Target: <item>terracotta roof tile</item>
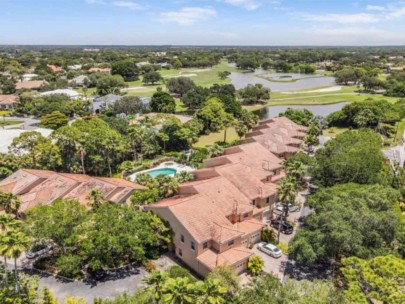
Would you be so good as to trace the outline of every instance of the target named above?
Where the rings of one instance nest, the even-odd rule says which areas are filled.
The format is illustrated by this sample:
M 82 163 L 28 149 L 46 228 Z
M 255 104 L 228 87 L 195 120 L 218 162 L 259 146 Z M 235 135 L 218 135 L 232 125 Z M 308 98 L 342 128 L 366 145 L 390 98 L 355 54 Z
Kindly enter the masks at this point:
M 223 265 L 227 265 L 231 266 L 238 263 L 242 262 L 248 259 L 253 253 L 249 249 L 242 247 L 235 247 L 221 253 L 217 253 L 211 250 L 206 251 L 197 257 L 197 260 L 206 266 L 211 270 L 218 266 Z

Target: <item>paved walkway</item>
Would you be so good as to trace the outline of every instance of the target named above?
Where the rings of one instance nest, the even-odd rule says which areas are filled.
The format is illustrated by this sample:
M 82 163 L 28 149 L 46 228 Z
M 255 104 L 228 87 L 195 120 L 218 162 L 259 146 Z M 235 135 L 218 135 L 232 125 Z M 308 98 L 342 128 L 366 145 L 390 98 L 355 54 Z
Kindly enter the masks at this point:
M 32 117 L 17 117 L 13 116 L 15 117 L 8 117 L 5 119 L 10 120 L 24 121 L 24 129 L 27 130 L 33 130 L 37 128 L 40 122 L 41 121 L 37 119 Z
M 35 270 L 33 270 L 32 265 L 33 260 L 26 259 L 24 255 L 16 261 L 18 266 L 24 272 L 31 275 L 35 275 L 39 276 L 39 286 L 42 287 L 48 286 L 59 302 L 64 303 L 65 298 L 68 296 L 81 297 L 85 298 L 89 304 L 93 303 L 94 298 L 113 299 L 116 295 L 124 293 L 133 293 L 139 288 L 144 288 L 145 286 L 142 281 L 147 273 L 147 271 L 143 268 L 128 267 L 112 272 L 104 279 L 97 281 L 76 281 L 68 279 L 64 279 L 60 277 L 56 277 L 48 273 Z M 8 268 L 13 269 L 12 263 L 9 263 Z
M 130 272 L 124 272 L 114 277 L 110 277 L 108 280 L 95 283 L 85 283 L 81 281 L 63 281 L 51 276 L 47 276 L 41 275 L 39 282 L 40 287 L 48 286 L 60 303 L 63 303 L 64 299 L 68 296 L 82 297 L 86 299 L 89 304 L 93 303 L 94 298 L 113 299 L 116 295 L 124 293 L 134 293 L 136 289 L 145 287 L 142 281 L 147 271 L 141 268 L 136 271 Z

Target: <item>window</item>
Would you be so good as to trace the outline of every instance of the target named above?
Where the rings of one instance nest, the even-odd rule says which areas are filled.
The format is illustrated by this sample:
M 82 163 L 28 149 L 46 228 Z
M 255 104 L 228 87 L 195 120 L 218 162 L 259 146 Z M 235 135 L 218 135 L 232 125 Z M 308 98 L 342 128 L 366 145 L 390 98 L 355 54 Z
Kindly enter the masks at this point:
M 191 243 L 191 250 L 195 251 L 195 244 L 192 240 Z
M 256 204 L 256 200 L 255 199 L 251 201 L 251 203 L 254 207 Z
M 180 240 L 183 244 L 184 242 L 184 235 L 181 235 L 180 238 Z
M 179 252 L 178 250 L 179 253 L 179 256 L 182 256 L 182 249 L 179 248 Z
M 250 215 L 248 213 L 244 213 L 243 216 L 243 218 L 246 218 Z
M 228 247 L 232 247 L 234 244 L 234 240 L 228 242 Z
M 266 200 L 266 204 L 269 204 L 270 202 L 270 197 L 267 197 Z
M 208 242 L 204 242 L 203 244 L 203 248 L 204 250 L 208 248 Z

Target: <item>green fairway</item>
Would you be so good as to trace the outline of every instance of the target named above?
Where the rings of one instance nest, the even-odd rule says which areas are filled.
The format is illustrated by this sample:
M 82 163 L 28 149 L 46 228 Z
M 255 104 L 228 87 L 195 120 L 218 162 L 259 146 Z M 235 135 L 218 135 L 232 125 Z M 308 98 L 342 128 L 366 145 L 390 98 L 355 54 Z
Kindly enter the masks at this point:
M 384 99 L 390 102 L 395 102 L 400 98 L 393 97 L 389 97 L 379 94 L 360 93 L 356 92 L 359 89 L 355 86 L 342 86 L 340 90 L 327 92 L 312 92 L 321 89 L 332 88 L 331 87 L 326 87 L 314 88 L 302 91 L 280 92 L 272 92 L 270 100 L 266 104 L 249 106 L 244 107 L 253 111 L 267 106 L 278 105 L 319 105 L 343 102 L 350 102 L 363 101 L 370 98 L 376 100 Z
M 222 79 L 221 80 L 217 73 L 224 71 L 234 72 L 238 71 L 236 68 L 229 66 L 226 61 L 221 61 L 219 64 L 211 68 L 202 69 L 192 68 L 184 68 L 177 70 L 173 69 L 167 70 L 160 70 L 159 72 L 163 76 L 165 80 L 175 77 L 188 77 L 194 81 L 198 85 L 205 87 L 209 87 L 216 83 L 221 84 L 226 84 L 231 83 L 230 78 Z M 136 81 L 130 82 L 127 83 L 129 87 L 121 92 L 126 92 L 127 95 L 136 96 L 152 96 L 158 87 L 162 87 L 166 86 L 162 83 L 160 83 L 153 85 L 144 85 L 141 79 Z

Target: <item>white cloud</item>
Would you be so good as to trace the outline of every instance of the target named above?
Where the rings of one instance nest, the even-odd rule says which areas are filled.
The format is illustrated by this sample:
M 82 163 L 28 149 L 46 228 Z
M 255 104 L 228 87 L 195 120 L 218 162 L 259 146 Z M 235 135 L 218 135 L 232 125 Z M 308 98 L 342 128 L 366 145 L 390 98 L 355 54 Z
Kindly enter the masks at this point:
M 235 6 L 239 6 L 249 10 L 254 10 L 258 8 L 261 4 L 259 1 L 253 0 L 223 0 L 227 3 Z
M 366 10 L 371 11 L 382 11 L 386 10 L 386 8 L 382 6 L 371 5 L 367 5 Z
M 145 8 L 145 7 L 137 3 L 129 1 L 114 1 L 116 2 L 112 2 L 111 4 L 118 7 L 126 8 L 132 10 L 141 10 Z
M 86 3 L 91 4 L 105 4 L 104 0 L 85 0 Z
M 217 12 L 213 9 L 209 8 L 193 7 L 187 7 L 178 11 L 174 11 L 166 12 L 161 14 L 162 20 L 166 22 L 172 22 L 177 23 L 181 25 L 191 25 L 198 21 L 205 20 L 217 15 Z
M 376 16 L 372 14 L 364 13 L 359 13 L 357 14 L 329 14 L 319 15 L 303 14 L 299 15 L 305 20 L 312 21 L 325 22 L 329 22 L 345 24 L 371 23 L 374 23 L 379 21 L 380 19 Z

